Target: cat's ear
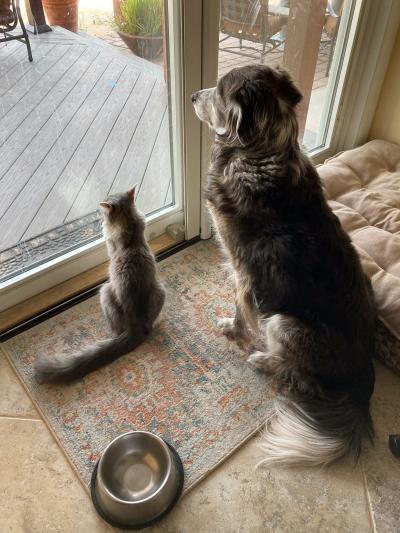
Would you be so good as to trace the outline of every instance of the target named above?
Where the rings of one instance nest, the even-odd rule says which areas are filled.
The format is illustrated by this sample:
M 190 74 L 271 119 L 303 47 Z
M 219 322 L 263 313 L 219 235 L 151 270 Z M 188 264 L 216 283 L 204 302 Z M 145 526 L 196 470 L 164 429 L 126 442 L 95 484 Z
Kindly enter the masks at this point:
M 134 187 L 127 192 L 127 195 L 130 201 L 130 202 L 134 203 L 135 202 L 136 192 L 136 184 Z
M 99 204 L 102 210 L 108 214 L 110 214 L 112 211 L 113 207 L 111 203 L 107 202 L 100 202 L 100 204 Z

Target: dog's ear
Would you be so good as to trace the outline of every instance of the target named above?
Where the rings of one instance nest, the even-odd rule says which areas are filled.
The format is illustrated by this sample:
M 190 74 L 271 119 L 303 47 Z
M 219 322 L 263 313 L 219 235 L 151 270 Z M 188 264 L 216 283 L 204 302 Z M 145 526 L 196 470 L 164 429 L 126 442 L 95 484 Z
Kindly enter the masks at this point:
M 281 112 L 287 112 L 288 107 L 293 109 L 300 101 L 302 96 L 292 81 L 290 75 L 284 70 L 264 69 L 260 66 L 254 75 L 241 76 L 235 79 L 230 88 L 226 101 L 226 124 L 223 132 L 229 143 L 238 140 L 243 145 L 251 142 L 254 137 L 264 132 L 269 122 L 275 115 L 277 111 L 277 102 Z
M 253 113 L 257 104 L 256 87 L 250 82 L 231 91 L 229 98 L 229 102 L 227 106 L 226 119 L 226 133 L 230 141 L 239 140 L 240 144 L 245 144 L 251 136 Z
M 223 130 L 223 134 L 227 135 L 229 140 L 233 141 L 236 139 L 242 140 L 240 138 L 239 132 L 241 128 L 242 116 L 242 108 L 239 102 L 235 99 L 231 99 L 231 100 L 227 108 L 226 120 L 226 124 L 225 128 L 220 128 Z M 217 131 L 218 134 L 218 128 Z
M 302 95 L 294 83 L 289 73 L 284 69 L 277 67 L 276 70 L 278 74 L 278 98 L 279 98 L 292 107 L 295 107 L 302 99 Z

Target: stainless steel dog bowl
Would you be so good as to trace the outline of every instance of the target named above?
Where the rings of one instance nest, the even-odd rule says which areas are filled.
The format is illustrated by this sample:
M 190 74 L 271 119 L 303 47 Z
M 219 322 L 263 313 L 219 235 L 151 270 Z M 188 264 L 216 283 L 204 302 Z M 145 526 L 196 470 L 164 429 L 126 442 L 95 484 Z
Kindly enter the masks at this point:
M 178 499 L 182 490 L 183 482 L 183 468 L 177 452 L 168 444 L 159 437 L 146 431 L 132 431 L 116 438 L 105 449 L 93 472 L 91 488 L 93 502 L 100 515 L 108 522 L 116 527 L 132 529 L 145 527 L 159 519 L 171 509 Z

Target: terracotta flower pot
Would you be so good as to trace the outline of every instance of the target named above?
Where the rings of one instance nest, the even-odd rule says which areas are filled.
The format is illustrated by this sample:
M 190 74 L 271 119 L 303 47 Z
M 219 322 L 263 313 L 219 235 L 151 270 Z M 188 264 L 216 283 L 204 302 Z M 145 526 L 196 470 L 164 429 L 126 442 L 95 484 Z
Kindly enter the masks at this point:
M 43 5 L 49 25 L 57 25 L 67 29 L 73 32 L 78 32 L 78 0 L 43 0 Z
M 133 35 L 120 31 L 118 31 L 119 36 L 133 53 L 138 56 L 151 61 L 155 59 L 162 53 L 163 47 L 163 36 L 143 36 Z

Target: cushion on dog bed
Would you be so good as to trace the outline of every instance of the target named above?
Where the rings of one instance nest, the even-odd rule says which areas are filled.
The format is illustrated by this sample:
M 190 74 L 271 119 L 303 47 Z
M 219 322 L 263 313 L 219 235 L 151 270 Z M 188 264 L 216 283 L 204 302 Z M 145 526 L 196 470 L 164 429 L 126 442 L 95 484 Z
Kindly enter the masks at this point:
M 343 152 L 324 162 L 318 169 L 329 204 L 350 236 L 360 256 L 364 270 L 372 280 L 380 321 L 384 323 L 379 326 L 378 342 L 378 355 L 392 368 L 400 373 L 400 146 L 381 140 L 374 140 L 358 148 Z

